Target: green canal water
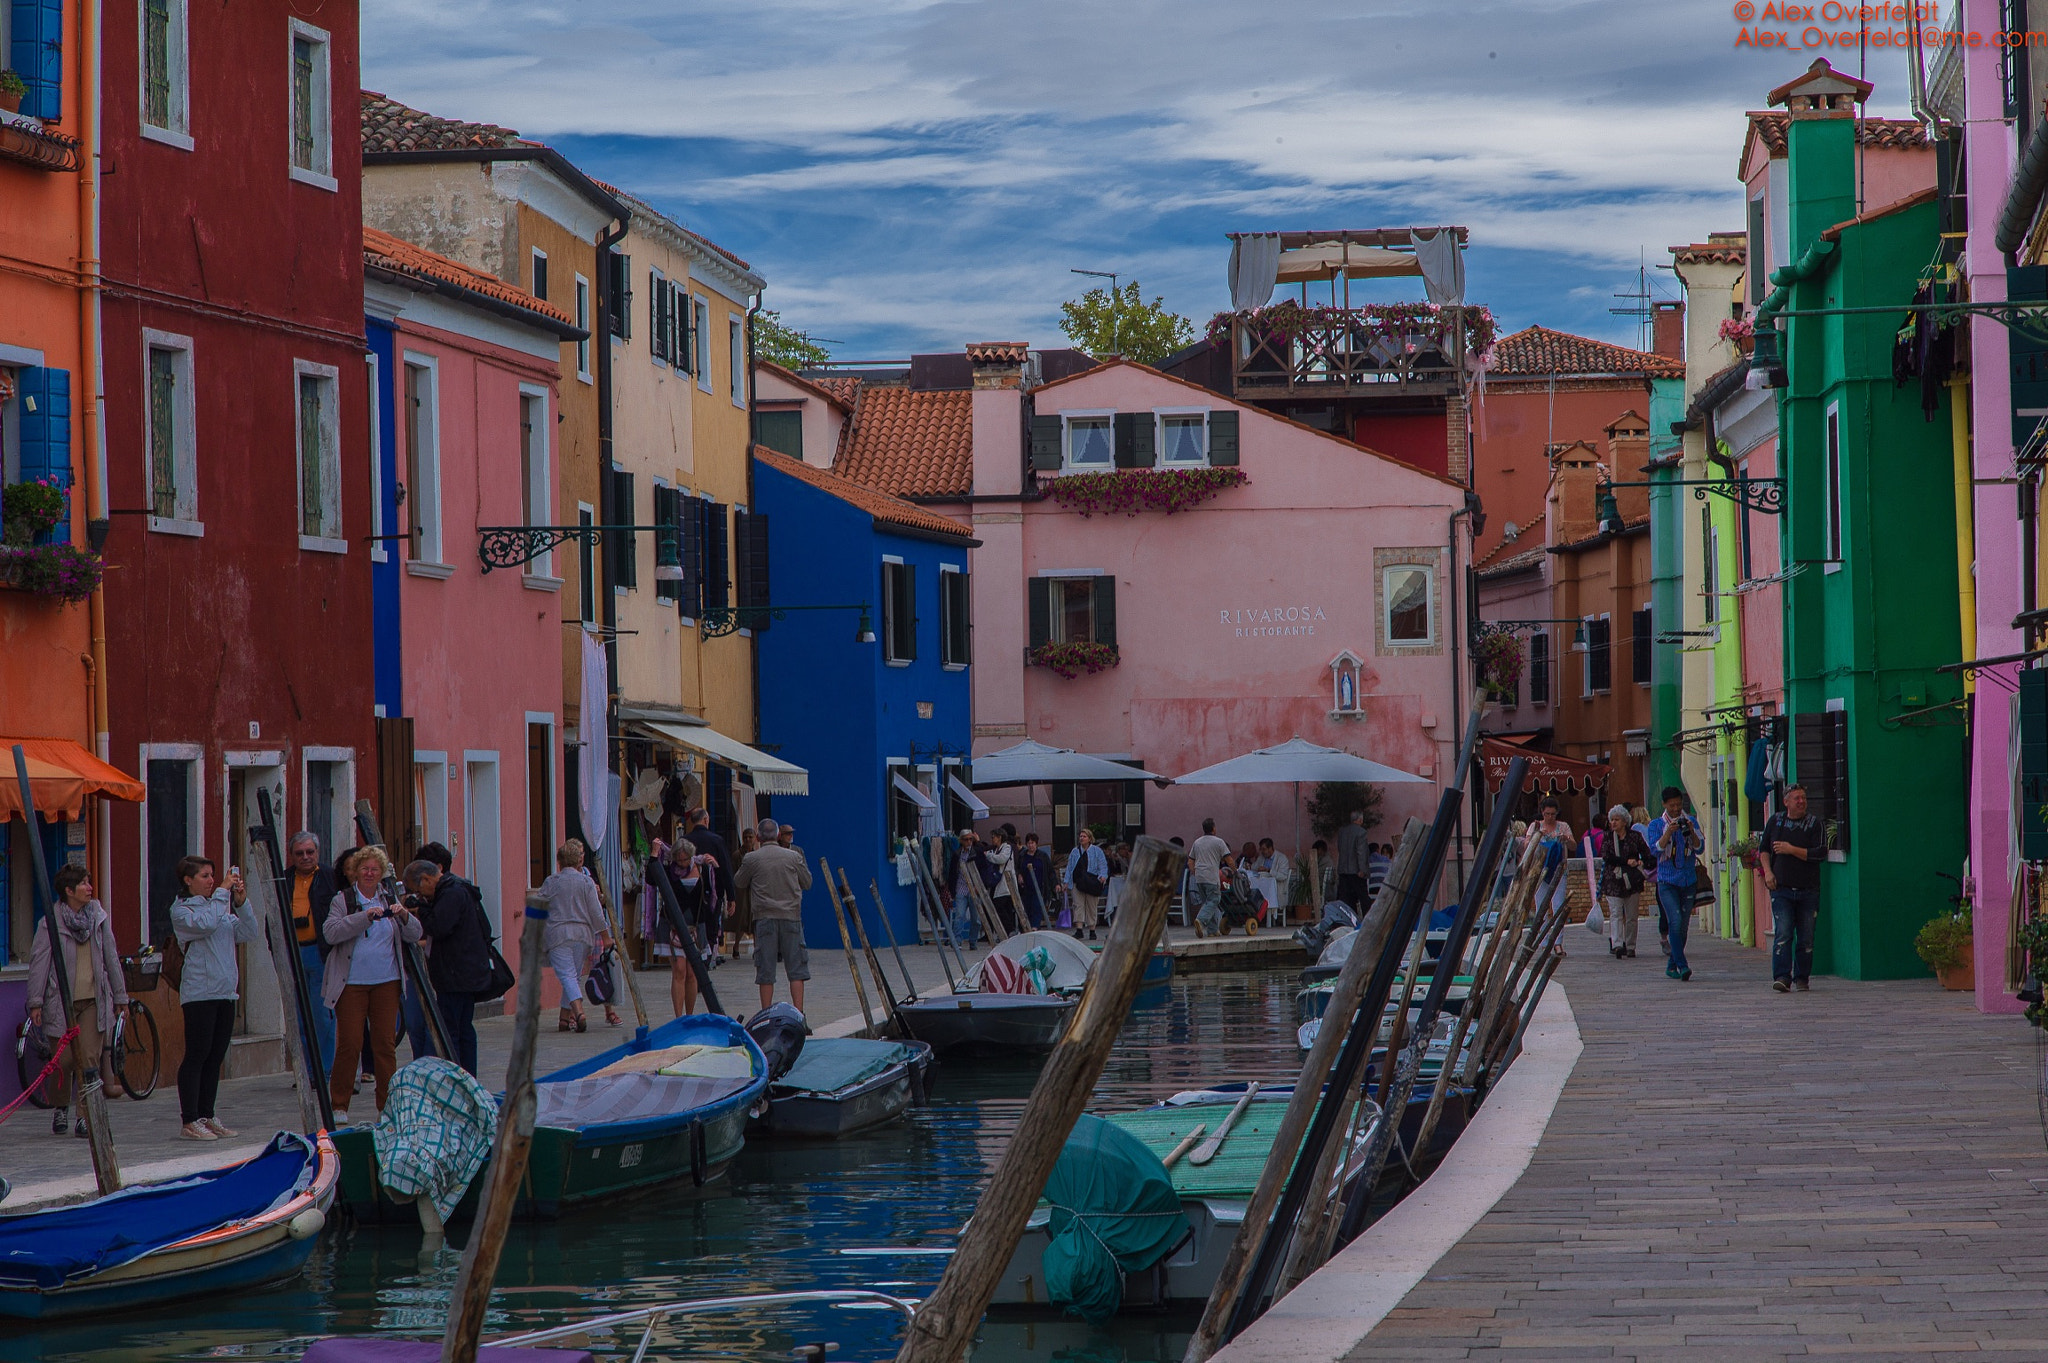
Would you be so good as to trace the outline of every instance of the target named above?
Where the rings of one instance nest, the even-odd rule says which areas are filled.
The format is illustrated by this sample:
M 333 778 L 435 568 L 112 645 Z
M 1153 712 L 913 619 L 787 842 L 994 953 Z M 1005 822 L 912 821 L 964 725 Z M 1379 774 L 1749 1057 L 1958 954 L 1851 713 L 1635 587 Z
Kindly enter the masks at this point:
M 937 1283 L 957 1234 L 1015 1127 L 1037 1074 L 1036 1065 L 961 1058 L 937 1066 L 930 1104 L 867 1136 L 827 1143 L 751 1142 L 723 1182 L 704 1192 L 659 1193 L 557 1222 L 513 1226 L 500 1268 L 486 1335 L 514 1333 L 677 1299 L 820 1288 L 868 1288 L 919 1299 Z M 336 1227 L 326 1235 L 302 1278 L 286 1286 L 96 1322 L 58 1325 L 0 1324 L 0 1363 L 296 1359 L 311 1338 L 336 1333 L 438 1338 L 467 1226 L 457 1226 L 447 1248 L 427 1253 L 414 1227 Z M 1290 1081 L 1297 1069 L 1293 971 L 1183 976 L 1140 999 L 1089 1104 L 1097 1112 L 1139 1107 L 1181 1090 L 1235 1080 Z M 662 1337 L 667 1358 L 782 1363 L 797 1343 L 837 1342 L 836 1363 L 892 1358 L 901 1335 L 896 1312 L 829 1308 L 692 1319 Z M 1148 1313 L 1098 1330 L 1072 1318 L 985 1321 L 973 1357 L 988 1363 L 1176 1363 L 1194 1320 Z M 628 1357 L 640 1332 L 592 1344 L 600 1358 Z

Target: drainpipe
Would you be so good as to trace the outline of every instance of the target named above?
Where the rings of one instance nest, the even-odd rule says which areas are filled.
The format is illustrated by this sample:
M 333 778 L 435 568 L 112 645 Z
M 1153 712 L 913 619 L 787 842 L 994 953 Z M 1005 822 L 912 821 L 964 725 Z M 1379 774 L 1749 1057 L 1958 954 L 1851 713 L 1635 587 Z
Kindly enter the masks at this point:
M 763 307 L 764 290 L 757 290 L 746 315 L 745 332 L 746 374 L 748 421 L 747 443 L 745 449 L 745 482 L 748 505 L 752 514 L 757 515 L 761 512 L 756 499 L 753 449 L 758 440 L 758 399 L 756 377 L 756 324 Z M 760 655 L 761 629 L 752 630 L 749 643 L 753 737 L 757 743 L 762 740 L 761 715 L 761 676 Z
M 611 251 L 628 233 L 630 218 L 622 217 L 596 241 L 599 280 L 596 387 L 599 406 L 599 525 L 632 524 L 630 518 L 623 522 L 614 520 L 612 461 L 614 447 L 612 334 L 610 320 L 617 301 L 611 297 Z M 617 739 L 618 663 L 614 587 L 603 567 L 609 542 L 600 537 L 600 544 L 593 553 L 591 567 L 601 584 L 595 592 L 604 638 L 608 673 L 606 733 L 618 746 L 623 761 L 623 742 Z M 614 824 L 611 834 L 619 837 L 617 810 L 606 809 L 608 820 Z M 611 769 L 612 753 L 605 753 L 605 767 Z
M 1957 550 L 1957 574 L 1962 658 L 1977 657 L 1975 615 L 1974 487 L 1969 427 L 1968 380 L 1953 377 L 1948 381 L 1951 403 L 1952 446 Z M 1962 673 L 1965 696 L 1976 693 L 1975 673 Z
M 103 365 L 100 324 L 101 294 L 98 200 L 101 80 L 100 48 L 101 0 L 85 0 L 80 9 L 78 114 L 82 157 L 78 175 L 80 349 L 79 424 L 81 430 L 88 541 L 102 537 L 94 529 L 107 523 L 106 471 L 100 397 Z M 105 597 L 103 585 L 94 591 L 88 602 L 92 750 L 103 762 L 111 759 L 108 693 Z M 112 888 L 110 801 L 95 800 L 95 880 L 105 894 Z M 140 932 L 148 937 L 146 906 Z

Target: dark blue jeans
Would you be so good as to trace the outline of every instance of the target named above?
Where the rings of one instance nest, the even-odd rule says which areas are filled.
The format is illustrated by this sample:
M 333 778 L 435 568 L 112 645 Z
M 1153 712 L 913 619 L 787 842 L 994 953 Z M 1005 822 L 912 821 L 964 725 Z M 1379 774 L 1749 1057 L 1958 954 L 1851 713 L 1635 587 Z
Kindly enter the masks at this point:
M 1661 924 L 1668 937 L 1668 969 L 1684 972 L 1690 970 L 1684 953 L 1695 888 L 1690 884 L 1682 886 L 1659 880 L 1656 885 Z
M 1770 898 L 1773 920 L 1772 968 L 1774 980 L 1808 981 L 1811 974 L 1818 903 L 1818 889 L 1781 889 L 1772 892 Z
M 457 1054 L 452 1059 L 474 1077 L 478 1072 L 478 1053 L 474 1019 L 476 996 L 472 993 L 442 990 L 437 993 L 437 1001 L 450 1044 Z
M 433 1035 L 417 988 L 409 978 L 405 983 L 401 1011 L 401 1022 L 403 1033 L 409 1044 L 412 1058 L 417 1059 L 438 1054 L 433 1042 Z
M 299 952 L 312 1010 L 315 1037 L 321 1056 L 323 1072 L 331 1071 L 335 1046 L 335 1021 L 333 1013 L 322 1001 L 325 961 L 319 947 L 316 943 L 299 945 Z

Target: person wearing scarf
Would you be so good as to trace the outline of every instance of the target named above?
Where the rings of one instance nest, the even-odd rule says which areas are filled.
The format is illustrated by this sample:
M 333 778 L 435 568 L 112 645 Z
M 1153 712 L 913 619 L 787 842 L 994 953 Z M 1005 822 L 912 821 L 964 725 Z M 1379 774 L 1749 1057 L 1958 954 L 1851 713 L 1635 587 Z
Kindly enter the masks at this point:
M 67 1131 L 73 1077 L 82 1091 L 87 1067 L 97 1064 L 107 1096 L 120 1096 L 123 1090 L 110 1055 L 103 1053 L 117 1018 L 129 1005 L 125 978 L 108 913 L 94 896 L 94 888 L 84 868 L 66 865 L 53 878 L 57 902 L 52 910 L 64 944 L 71 999 L 65 1000 L 52 962 L 48 927 L 39 923 L 33 939 L 27 992 L 29 1020 L 51 1038 L 60 1038 L 70 1024 L 78 1027 L 78 1035 L 64 1054 L 64 1064 L 45 1086 L 53 1109 L 52 1132 L 61 1135 Z M 76 1136 L 85 1137 L 88 1133 L 82 1107 L 75 1125 Z

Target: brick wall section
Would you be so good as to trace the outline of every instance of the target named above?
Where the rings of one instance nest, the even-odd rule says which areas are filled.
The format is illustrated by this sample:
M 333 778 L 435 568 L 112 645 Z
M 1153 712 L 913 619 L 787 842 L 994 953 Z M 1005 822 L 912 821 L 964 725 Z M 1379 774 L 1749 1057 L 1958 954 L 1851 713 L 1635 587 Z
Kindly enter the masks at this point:
M 1463 483 L 1469 480 L 1470 466 L 1466 401 L 1462 395 L 1454 394 L 1446 399 L 1447 475 L 1454 480 Z

